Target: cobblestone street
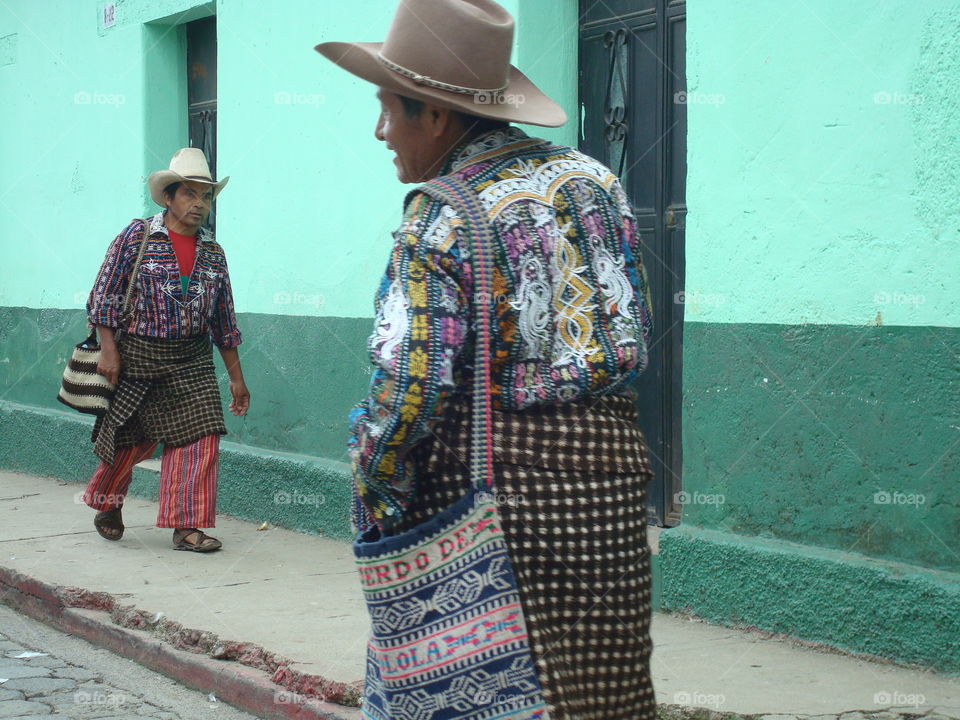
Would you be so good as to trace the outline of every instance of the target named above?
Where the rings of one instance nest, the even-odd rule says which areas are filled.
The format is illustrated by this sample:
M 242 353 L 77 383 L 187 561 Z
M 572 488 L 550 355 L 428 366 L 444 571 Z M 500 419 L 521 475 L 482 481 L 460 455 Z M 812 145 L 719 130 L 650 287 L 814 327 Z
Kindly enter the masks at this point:
M 195 720 L 210 718 L 218 720 L 253 720 L 254 716 L 239 711 L 209 696 L 186 688 L 137 664 L 20 615 L 0 604 L 0 700 L 0 718 L 46 718 L 107 719 L 154 718 L 158 720 Z

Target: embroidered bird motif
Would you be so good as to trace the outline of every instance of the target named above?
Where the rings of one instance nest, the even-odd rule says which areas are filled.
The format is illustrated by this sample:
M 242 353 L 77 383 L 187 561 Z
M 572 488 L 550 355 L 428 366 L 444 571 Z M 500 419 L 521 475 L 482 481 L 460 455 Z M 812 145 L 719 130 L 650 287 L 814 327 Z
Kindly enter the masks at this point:
M 604 308 L 608 314 L 618 314 L 624 317 L 629 317 L 628 307 L 633 298 L 633 290 L 624 271 L 625 261 L 623 257 L 616 258 L 607 250 L 599 236 L 594 234 L 589 237 L 589 243 L 593 251 L 592 266 L 604 298 Z
M 399 279 L 395 279 L 391 284 L 386 297 L 382 306 L 381 317 L 375 329 L 375 337 L 372 344 L 374 351 L 378 352 L 382 360 L 389 362 L 395 360 L 395 353 L 407 331 L 409 323 L 408 312 L 410 304 L 404 293 L 402 284 Z
M 518 298 L 510 302 L 511 307 L 519 312 L 518 328 L 524 342 L 525 350 L 524 359 L 542 358 L 544 349 L 549 343 L 548 325 L 550 321 L 550 303 L 552 294 L 551 289 L 546 280 L 546 273 L 539 259 L 529 254 L 521 263 L 522 275 L 517 294 Z

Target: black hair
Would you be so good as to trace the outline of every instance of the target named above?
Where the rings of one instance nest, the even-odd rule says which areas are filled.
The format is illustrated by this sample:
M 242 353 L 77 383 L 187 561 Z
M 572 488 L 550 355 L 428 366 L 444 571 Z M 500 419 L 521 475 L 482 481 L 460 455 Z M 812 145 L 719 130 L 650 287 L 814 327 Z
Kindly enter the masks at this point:
M 481 117 L 458 111 L 452 111 L 459 119 L 469 134 L 484 134 L 492 131 L 506 128 L 509 124 L 505 121 Z M 417 119 L 421 114 L 426 102 L 402 95 L 398 95 L 402 105 L 405 116 L 410 119 Z
M 183 182 L 178 181 L 170 184 L 166 186 L 163 190 L 163 194 L 168 196 L 172 198 L 175 197 L 177 190 L 182 183 Z

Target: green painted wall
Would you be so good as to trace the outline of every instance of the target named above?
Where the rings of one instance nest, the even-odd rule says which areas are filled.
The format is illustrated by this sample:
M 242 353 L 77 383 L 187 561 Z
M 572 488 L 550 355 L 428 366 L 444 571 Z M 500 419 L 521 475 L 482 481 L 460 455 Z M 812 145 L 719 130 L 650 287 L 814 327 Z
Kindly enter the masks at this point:
M 960 247 L 960 122 L 955 99 L 960 88 L 960 9 L 954 2 L 808 3 L 774 6 L 756 1 L 734 4 L 710 0 L 688 4 L 688 165 L 683 370 L 683 524 L 660 535 L 664 607 L 691 612 L 717 622 L 755 626 L 849 649 L 960 673 L 955 644 L 960 618 L 960 503 L 954 491 L 960 468 L 960 289 L 954 280 Z
M 950 492 L 958 471 L 960 372 L 957 360 L 960 287 L 952 280 L 960 247 L 960 128 L 954 100 L 960 86 L 960 13 L 955 4 L 940 2 L 841 7 L 822 1 L 772 12 L 761 3 L 699 2 L 688 9 L 688 205 L 683 380 L 684 487 L 689 493 L 726 497 L 726 504 L 687 503 L 683 522 L 746 535 L 763 535 L 958 571 L 960 558 L 952 548 L 960 534 L 960 505 Z
M 943 570 L 960 571 L 960 499 L 955 492 L 960 463 L 958 410 L 960 403 L 960 329 L 954 328 L 687 323 L 684 329 L 684 507 L 683 524 L 713 528 L 740 535 L 781 539 Z
M 385 264 L 406 189 L 396 180 L 389 154 L 372 135 L 378 109 L 373 87 L 336 68 L 311 49 L 318 42 L 335 39 L 379 40 L 386 34 L 395 4 L 371 0 L 351 4 L 290 0 L 279 6 L 252 0 L 118 0 L 114 25 L 103 25 L 100 2 L 13 0 L 0 6 L 0 96 L 15 100 L 5 107 L 0 149 L 0 400 L 60 413 L 54 395 L 68 352 L 85 334 L 82 307 L 110 239 L 132 218 L 156 211 L 144 183 L 148 173 L 166 166 L 173 151 L 187 143 L 184 23 L 216 13 L 218 26 L 218 161 L 221 174 L 232 178 L 218 205 L 218 239 L 227 249 L 244 344 L 240 352 L 253 398 L 251 414 L 241 420 L 228 415 L 229 441 L 246 447 L 268 457 L 233 485 L 238 496 L 262 494 L 264 482 L 282 485 L 283 471 L 263 472 L 262 462 L 278 464 L 277 453 L 293 453 L 336 464 L 344 459 L 347 410 L 364 395 L 369 374 L 364 341 L 370 331 L 373 291 Z M 576 0 L 512 0 L 504 4 L 518 19 L 514 61 L 576 116 Z M 51 455 L 41 442 L 28 466 L 41 473 L 62 473 L 62 437 Z M 576 142 L 575 124 L 543 133 L 555 141 Z M 57 422 L 50 427 L 73 438 L 84 423 Z
M 705 0 L 688 4 L 687 36 L 688 112 L 687 320 L 710 322 L 872 324 L 879 312 L 885 325 L 960 325 L 960 287 L 954 280 L 960 247 L 960 114 L 955 111 L 960 82 L 960 6 L 950 0 L 837 3 L 826 0 L 771 5 L 759 0 L 735 3 Z
M 230 441 L 272 451 L 285 451 L 341 461 L 345 460 L 346 418 L 349 408 L 364 395 L 369 378 L 363 352 L 371 321 L 365 319 L 287 316 L 241 313 L 237 319 L 250 339 L 243 347 L 244 374 L 252 395 L 251 412 L 242 418 L 226 415 Z M 59 378 L 73 345 L 86 336 L 85 313 L 76 310 L 0 308 L 0 399 L 36 408 L 64 409 L 56 400 Z M 228 398 L 227 378 L 218 356 L 214 358 L 220 377 L 222 398 Z
M 5 112 L 0 140 L 0 356 L 1 399 L 55 409 L 51 392 L 70 347 L 84 336 L 82 307 L 109 241 L 133 217 L 155 212 L 143 181 L 151 171 L 166 166 L 173 151 L 186 143 L 185 22 L 216 13 L 218 25 L 218 158 L 220 174 L 232 177 L 218 204 L 218 239 L 227 248 L 241 327 L 246 337 L 240 352 L 254 399 L 252 412 L 244 419 L 227 418 L 232 439 L 251 446 L 342 459 L 346 412 L 365 392 L 368 375 L 365 342 L 369 333 L 373 290 L 384 267 L 406 189 L 396 180 L 389 154 L 372 135 L 378 107 L 373 87 L 336 68 L 313 51 L 315 43 L 332 39 L 376 40 L 386 34 L 395 5 L 371 0 L 350 4 L 292 0 L 279 7 L 252 0 L 119 0 L 114 25 L 103 27 L 99 3 L 18 1 L 0 6 L 0 95 L 16 99 Z M 505 6 L 519 18 L 514 59 L 576 116 L 576 0 L 511 0 Z M 555 140 L 575 142 L 575 125 L 545 133 Z

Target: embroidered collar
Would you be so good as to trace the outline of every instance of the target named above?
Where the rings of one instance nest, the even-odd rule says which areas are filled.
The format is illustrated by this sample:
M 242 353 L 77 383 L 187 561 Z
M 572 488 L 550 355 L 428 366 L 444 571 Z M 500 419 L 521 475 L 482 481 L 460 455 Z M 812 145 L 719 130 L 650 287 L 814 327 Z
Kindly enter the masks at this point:
M 502 155 L 523 147 L 545 144 L 544 140 L 531 137 L 517 127 L 509 126 L 505 129 L 491 131 L 458 146 L 452 151 L 442 170 L 441 175 L 457 171 L 470 164 Z
M 150 234 L 151 236 L 161 231 L 169 240 L 169 233 L 167 228 L 164 223 L 164 216 L 167 211 L 163 210 L 152 217 L 150 221 Z M 198 242 L 209 242 L 213 240 L 213 234 L 207 227 L 202 226 L 198 229 L 197 238 Z

